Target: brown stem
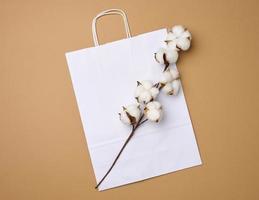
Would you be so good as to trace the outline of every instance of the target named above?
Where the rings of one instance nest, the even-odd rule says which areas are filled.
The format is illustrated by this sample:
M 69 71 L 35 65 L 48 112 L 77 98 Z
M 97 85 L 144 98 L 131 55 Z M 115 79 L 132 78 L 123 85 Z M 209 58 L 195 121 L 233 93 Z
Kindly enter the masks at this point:
M 135 133 L 136 130 L 139 126 L 147 121 L 147 119 L 142 121 L 142 120 L 144 116 L 144 115 L 143 113 L 139 120 L 135 126 L 133 124 L 132 126 L 132 130 L 129 136 L 123 145 L 121 149 L 117 155 L 111 166 L 104 176 L 101 180 L 96 186 L 95 189 L 97 189 L 103 181 L 104 181 L 108 174 L 109 174 L 116 163 L 120 156 L 123 151 L 128 143 Z
M 97 189 L 105 179 L 111 171 L 119 158 L 121 154 L 127 145 L 128 143 L 134 135 L 137 128 L 141 125 L 147 121 L 148 121 L 148 119 L 142 120 L 144 116 L 144 114 L 142 114 L 139 120 L 134 127 L 134 125 L 132 125 L 132 130 L 130 134 L 120 150 L 116 157 L 111 166 L 106 173 L 99 183 L 96 185 L 95 189 Z M 166 71 L 169 66 L 169 63 L 166 58 L 166 56 L 164 53 L 163 57 L 165 66 L 164 71 Z M 156 87 L 160 90 L 165 86 L 160 83 L 160 82 L 157 83 L 153 86 Z M 138 85 L 141 83 L 137 82 Z
M 143 120 L 143 121 L 139 123 L 139 126 L 146 122 L 147 121 L 149 120 L 147 119 Z

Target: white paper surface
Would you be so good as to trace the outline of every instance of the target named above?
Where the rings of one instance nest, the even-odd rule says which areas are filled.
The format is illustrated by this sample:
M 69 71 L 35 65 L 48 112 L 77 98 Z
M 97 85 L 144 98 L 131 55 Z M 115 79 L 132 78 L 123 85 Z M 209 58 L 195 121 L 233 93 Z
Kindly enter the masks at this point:
M 134 95 L 137 80 L 151 80 L 155 82 L 161 80 L 162 72 L 161 66 L 154 60 L 154 53 L 161 47 L 166 36 L 166 29 L 151 32 L 99 46 L 66 53 L 67 60 L 84 130 L 88 146 L 95 175 L 97 182 L 102 178 L 109 168 L 129 134 L 132 128 L 123 124 L 119 119 L 118 114 L 121 110 L 122 106 L 135 102 Z M 182 89 L 178 96 L 166 96 L 161 93 L 158 99 L 163 106 L 164 110 L 163 120 L 159 123 L 148 122 L 138 129 L 131 141 L 130 141 L 113 169 L 100 186 L 99 191 L 142 180 L 194 166 L 200 165 L 201 161 L 189 114 Z

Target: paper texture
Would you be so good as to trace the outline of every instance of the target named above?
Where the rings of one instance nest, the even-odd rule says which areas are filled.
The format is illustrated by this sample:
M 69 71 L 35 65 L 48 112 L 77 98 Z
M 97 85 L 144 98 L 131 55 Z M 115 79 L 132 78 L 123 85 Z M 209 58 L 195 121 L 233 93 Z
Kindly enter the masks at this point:
M 93 167 L 97 182 L 102 178 L 109 168 L 126 139 L 131 131 L 131 127 L 123 124 L 119 119 L 118 112 L 120 112 L 123 105 L 131 104 L 135 102 L 134 95 L 137 80 L 151 80 L 155 82 L 161 80 L 162 72 L 161 66 L 154 60 L 154 53 L 163 45 L 166 34 L 166 29 L 151 32 L 99 46 L 66 53 L 67 60 L 84 130 Z M 200 165 L 201 161 L 192 125 L 182 89 L 178 96 L 166 96 L 161 93 L 157 100 L 163 105 L 164 113 L 162 121 L 158 123 L 147 122 L 137 130 L 134 136 L 125 149 L 111 172 L 100 186 L 98 190 L 103 190 L 142 180 L 194 166 Z

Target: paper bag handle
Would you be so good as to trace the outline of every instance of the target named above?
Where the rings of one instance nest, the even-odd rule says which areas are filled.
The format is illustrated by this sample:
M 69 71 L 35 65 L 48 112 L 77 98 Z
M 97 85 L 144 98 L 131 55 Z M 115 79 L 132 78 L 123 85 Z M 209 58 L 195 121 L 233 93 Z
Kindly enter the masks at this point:
M 122 16 L 124 23 L 126 33 L 127 37 L 127 38 L 131 37 L 130 29 L 129 26 L 127 17 L 124 11 L 120 9 L 108 9 L 110 10 L 106 10 L 101 12 L 93 19 L 92 24 L 92 33 L 94 44 L 95 46 L 99 46 L 98 38 L 96 30 L 96 22 L 100 17 L 108 15 L 118 15 Z

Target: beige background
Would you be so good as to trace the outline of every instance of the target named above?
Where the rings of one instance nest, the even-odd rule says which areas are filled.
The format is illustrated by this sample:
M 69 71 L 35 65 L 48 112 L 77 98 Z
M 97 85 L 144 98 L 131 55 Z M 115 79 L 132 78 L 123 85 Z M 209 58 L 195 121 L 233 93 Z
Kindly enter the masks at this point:
M 0 0 L 0 167 L 0 199 L 5 200 L 32 200 L 45 199 L 49 200 L 122 199 L 189 199 L 201 200 L 214 199 L 240 200 L 245 199 L 254 200 L 259 199 L 259 93 L 259 63 L 258 59 L 259 39 L 259 1 L 222 0 L 212 1 L 203 0 L 195 1 L 176 0 L 132 1 L 98 1 L 76 0 L 56 1 Z M 183 55 L 178 65 L 181 71 L 184 88 L 203 162 L 202 166 L 189 169 L 99 193 L 94 189 L 95 181 L 67 66 L 64 53 L 73 50 L 93 46 L 91 35 L 91 20 L 100 11 L 114 7 L 123 9 L 127 12 L 133 36 L 142 33 L 177 24 L 185 24 L 193 34 L 193 48 Z M 101 42 L 106 42 L 119 39 L 124 37 L 122 20 L 118 17 L 110 16 L 98 22 Z

